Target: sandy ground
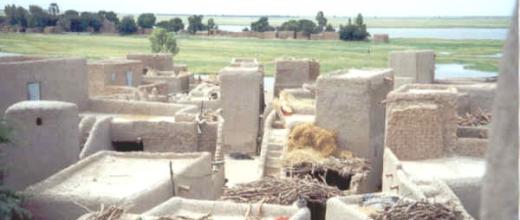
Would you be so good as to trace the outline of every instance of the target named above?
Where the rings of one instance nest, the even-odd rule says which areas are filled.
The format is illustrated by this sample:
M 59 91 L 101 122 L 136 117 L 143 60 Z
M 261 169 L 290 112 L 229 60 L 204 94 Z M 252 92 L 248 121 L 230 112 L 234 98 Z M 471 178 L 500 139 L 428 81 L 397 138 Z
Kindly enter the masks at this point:
M 239 183 L 245 183 L 253 181 L 258 179 L 258 156 L 254 156 L 254 160 L 239 160 L 233 159 L 227 155 L 225 157 L 225 174 L 228 181 L 226 185 L 229 187 L 233 186 Z

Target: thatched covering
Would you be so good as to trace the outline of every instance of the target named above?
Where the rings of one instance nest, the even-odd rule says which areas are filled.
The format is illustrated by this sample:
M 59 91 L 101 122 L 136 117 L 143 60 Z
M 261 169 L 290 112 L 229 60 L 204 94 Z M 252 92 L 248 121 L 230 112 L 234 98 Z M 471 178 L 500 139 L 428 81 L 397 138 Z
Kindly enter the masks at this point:
M 300 150 L 295 150 L 287 153 L 282 156 L 282 168 L 296 176 L 309 173 L 335 171 L 341 176 L 346 177 L 358 173 L 368 172 L 370 169 L 368 162 L 364 159 L 352 156 L 347 150 L 328 157 L 322 157 L 312 149 L 304 149 Z

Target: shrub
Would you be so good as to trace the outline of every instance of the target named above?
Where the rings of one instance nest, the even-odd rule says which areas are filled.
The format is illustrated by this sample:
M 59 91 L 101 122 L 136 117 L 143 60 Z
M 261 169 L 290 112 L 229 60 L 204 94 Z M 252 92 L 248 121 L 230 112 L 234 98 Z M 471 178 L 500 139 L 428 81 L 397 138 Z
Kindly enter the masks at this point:
M 151 44 L 151 48 L 152 52 L 156 53 L 163 52 L 171 53 L 172 55 L 176 55 L 179 51 L 176 40 L 173 34 L 162 28 L 156 28 L 151 34 L 149 38 Z

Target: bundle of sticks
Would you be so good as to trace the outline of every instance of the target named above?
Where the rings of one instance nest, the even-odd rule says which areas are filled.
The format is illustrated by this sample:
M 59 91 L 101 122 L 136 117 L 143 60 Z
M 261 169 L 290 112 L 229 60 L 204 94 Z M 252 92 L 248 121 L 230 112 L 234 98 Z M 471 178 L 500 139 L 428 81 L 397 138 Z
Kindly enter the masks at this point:
M 308 201 L 314 202 L 325 203 L 328 198 L 336 196 L 342 196 L 344 193 L 335 187 L 328 186 L 325 184 L 308 176 L 304 178 L 284 178 L 266 177 L 260 180 L 249 183 L 236 185 L 237 186 L 225 190 L 220 200 L 227 200 L 244 203 L 254 203 L 262 201 L 266 203 L 285 205 L 290 205 L 301 196 Z
M 115 206 L 110 206 L 106 208 L 102 204 L 100 211 L 93 215 L 88 218 L 88 220 L 120 220 L 124 213 L 124 211 L 122 208 Z
M 489 112 L 485 112 L 480 109 L 479 109 L 474 113 L 466 113 L 466 114 L 462 116 L 458 116 L 458 120 L 457 122 L 459 126 L 481 126 L 489 124 L 491 121 L 491 115 Z
M 377 213 L 371 216 L 375 220 L 395 220 L 410 219 L 433 220 L 459 220 L 463 218 L 460 212 L 453 207 L 447 204 L 437 203 L 433 203 L 426 201 L 421 201 L 399 200 L 396 204 L 392 206 L 387 208 L 383 211 Z
M 91 216 L 89 216 L 87 220 L 119 220 L 123 218 L 123 214 L 125 213 L 124 209 L 121 208 L 116 206 L 110 206 L 106 208 L 104 207 L 106 206 L 101 206 L 101 207 L 100 211 Z M 193 218 L 182 216 L 167 216 L 159 217 L 158 220 L 212 220 L 211 214 L 207 214 L 198 218 Z

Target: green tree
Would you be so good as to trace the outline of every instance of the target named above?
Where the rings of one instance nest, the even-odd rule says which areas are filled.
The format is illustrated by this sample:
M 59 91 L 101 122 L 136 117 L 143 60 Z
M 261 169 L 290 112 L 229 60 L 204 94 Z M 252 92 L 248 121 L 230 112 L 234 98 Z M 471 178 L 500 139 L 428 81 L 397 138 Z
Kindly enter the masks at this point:
M 251 31 L 262 32 L 270 31 L 274 31 L 275 30 L 274 27 L 270 26 L 268 21 L 268 17 L 264 16 L 262 17 L 261 17 L 256 21 L 251 23 Z
M 300 29 L 300 23 L 296 20 L 290 19 L 292 20 L 287 21 L 283 23 L 282 24 L 279 28 L 279 30 L 284 31 L 299 31 Z
M 213 18 L 209 18 L 207 22 L 207 28 L 208 30 L 217 29 L 217 25 L 215 23 Z
M 157 28 L 155 29 L 154 29 L 149 38 L 151 44 L 151 48 L 152 52 L 156 53 L 165 52 L 173 54 L 171 55 L 176 55 L 179 51 L 176 40 L 173 34 L 162 28 Z
M 34 5 L 30 5 L 29 8 L 29 12 L 30 14 L 28 22 L 28 26 L 32 28 L 39 27 L 39 28 L 43 28 L 48 25 L 47 24 L 49 20 L 49 16 L 48 15 L 41 7 Z
M 352 24 L 352 21 L 349 17 L 348 24 L 344 26 L 342 24 L 339 29 L 340 39 L 347 41 L 352 40 L 358 41 L 362 40 L 366 40 L 370 35 L 367 31 L 366 25 L 363 22 L 363 18 L 361 14 L 358 14 L 358 15 L 355 20 L 355 24 Z
M 309 37 L 310 35 L 310 34 L 318 32 L 317 25 L 313 21 L 306 19 L 302 19 L 298 21 L 299 25 L 299 32 L 300 30 L 303 34 L 305 36 Z
M 137 26 L 133 16 L 125 16 L 121 21 L 119 26 L 118 27 L 119 33 L 124 35 L 127 34 L 132 34 L 136 32 L 137 30 Z
M 16 7 L 15 5 L 5 5 L 4 9 L 4 13 L 6 17 L 6 20 L 7 24 L 12 25 L 17 25 L 16 10 L 17 12 Z
M 116 13 L 112 11 L 99 11 L 98 14 L 100 17 L 105 19 L 109 21 L 114 23 L 114 24 L 118 25 L 120 21 Z
M 206 26 L 202 23 L 203 15 L 193 15 L 188 17 L 188 27 L 187 29 L 189 33 L 193 34 L 197 32 L 198 31 L 206 30 Z
M 82 12 L 80 16 L 81 29 L 82 31 L 86 31 L 88 28 L 92 28 L 94 31 L 95 32 L 99 32 L 99 31 L 102 26 L 104 17 L 103 19 L 98 13 Z
M 58 16 L 60 12 L 60 11 L 59 7 L 57 3 L 51 3 L 48 8 L 48 13 L 52 16 Z
M 177 32 L 184 29 L 184 24 L 181 18 L 176 17 L 166 21 L 162 21 L 157 23 L 156 26 L 167 30 L 169 32 Z
M 155 15 L 152 13 L 142 13 L 144 14 L 140 14 L 137 20 L 139 27 L 144 28 L 153 28 L 154 24 L 155 26 L 156 19 Z
M 29 12 L 24 8 L 20 6 L 19 5 L 16 9 L 15 16 L 16 24 L 24 28 L 28 26 L 28 24 Z
M 334 27 L 330 24 L 328 24 L 325 29 L 325 32 L 335 32 L 336 31 Z
M 83 31 L 81 28 L 81 21 L 78 12 L 73 10 L 66 10 L 64 14 L 60 15 L 57 22 L 57 26 L 61 27 L 62 29 L 66 31 L 79 32 Z
M 327 18 L 325 18 L 324 13 L 321 11 L 319 11 L 316 16 L 316 20 L 318 24 L 318 29 L 320 32 L 323 31 L 327 23 Z
M 362 26 L 364 24 L 363 21 L 363 17 L 361 13 L 359 13 L 356 18 L 355 23 L 357 26 Z
M 31 219 L 31 215 L 26 209 L 22 208 L 22 198 L 19 194 L 0 185 L 0 219 L 14 219 L 25 220 Z M 8 124 L 6 120 L 0 117 L 0 144 L 10 143 L 11 141 L 9 138 L 12 132 L 12 128 Z

